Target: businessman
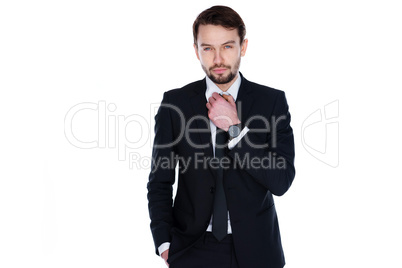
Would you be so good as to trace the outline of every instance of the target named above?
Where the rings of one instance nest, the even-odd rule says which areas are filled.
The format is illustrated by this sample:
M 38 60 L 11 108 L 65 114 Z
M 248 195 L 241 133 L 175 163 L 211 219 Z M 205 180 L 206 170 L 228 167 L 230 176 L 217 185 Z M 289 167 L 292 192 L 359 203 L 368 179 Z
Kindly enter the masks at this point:
M 246 29 L 242 19 L 233 9 L 223 6 L 214 6 L 200 13 L 193 25 L 193 32 L 195 53 L 206 75 L 204 79 L 194 82 L 183 87 L 165 92 L 161 105 L 155 119 L 155 135 L 152 158 L 152 166 L 147 187 L 152 232 L 156 253 L 162 257 L 171 268 L 221 268 L 225 267 L 256 268 L 281 268 L 285 263 L 273 195 L 281 196 L 289 189 L 295 176 L 294 159 L 294 142 L 287 102 L 283 91 L 260 85 L 249 81 L 239 72 L 240 62 L 247 49 Z M 173 200 L 172 186 L 177 176 L 177 192 Z

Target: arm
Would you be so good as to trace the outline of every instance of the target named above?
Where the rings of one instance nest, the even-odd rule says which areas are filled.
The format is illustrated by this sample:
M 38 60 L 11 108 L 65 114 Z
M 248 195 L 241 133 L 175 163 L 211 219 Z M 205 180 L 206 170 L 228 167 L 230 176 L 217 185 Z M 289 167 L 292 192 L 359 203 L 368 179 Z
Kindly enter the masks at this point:
M 236 146 L 229 152 L 229 156 L 235 161 L 239 159 L 243 160 L 246 156 L 250 159 L 261 159 L 271 157 L 271 164 L 275 161 L 276 164 L 281 163 L 277 166 L 273 165 L 269 168 L 260 167 L 256 168 L 251 165 L 244 165 L 243 169 L 255 179 L 259 183 L 269 190 L 274 194 L 279 196 L 284 194 L 288 190 L 292 183 L 295 175 L 294 160 L 295 153 L 294 150 L 294 143 L 293 132 L 290 123 L 290 116 L 286 99 L 284 92 L 279 92 L 275 104 L 272 115 L 275 119 L 270 126 L 269 134 L 264 141 L 259 140 L 261 136 L 257 135 L 251 128 L 248 132 Z M 255 145 L 267 144 L 267 146 L 255 146 Z
M 171 113 L 169 107 L 168 95 L 165 93 L 161 105 L 155 118 L 155 136 L 152 157 L 152 162 L 151 171 L 149 177 L 149 181 L 147 185 L 148 191 L 148 205 L 151 222 L 151 228 L 156 250 L 156 254 L 161 254 L 158 249 L 163 244 L 171 241 L 170 231 L 173 222 L 172 209 L 172 186 L 175 180 L 175 163 L 169 168 L 162 168 L 157 165 L 161 159 L 170 159 L 172 153 L 174 153 L 174 146 L 165 146 L 173 143 L 174 139 L 172 124 Z
M 267 134 L 263 140 L 261 140 L 261 135 L 256 134 L 257 130 L 249 129 L 245 128 L 238 140 L 234 141 L 233 144 L 229 143 L 229 155 L 235 163 L 241 164 L 240 168 L 248 173 L 259 183 L 276 195 L 283 195 L 289 188 L 293 181 L 295 175 L 294 160 L 294 141 L 292 128 L 290 126 L 290 116 L 287 103 L 284 92 L 278 91 L 273 111 L 271 115 L 275 120 L 271 123 L 270 128 L 264 130 Z M 220 97 L 217 93 L 214 93 L 207 104 L 209 118 L 213 121 L 216 126 L 227 131 L 229 126 L 240 122 L 237 113 L 235 102 L 231 96 Z M 268 168 L 261 165 L 257 168 L 251 164 L 251 159 L 260 160 L 270 158 L 272 162 L 279 163 L 281 160 L 279 168 L 275 166 Z M 272 118 L 265 118 L 269 121 Z

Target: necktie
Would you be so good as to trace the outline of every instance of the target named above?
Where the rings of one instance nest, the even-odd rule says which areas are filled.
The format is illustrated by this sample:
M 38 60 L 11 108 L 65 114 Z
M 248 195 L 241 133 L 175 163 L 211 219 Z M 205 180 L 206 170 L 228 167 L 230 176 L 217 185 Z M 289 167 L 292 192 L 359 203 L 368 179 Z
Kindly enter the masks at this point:
M 223 170 L 220 164 L 218 170 L 217 168 L 217 173 L 215 194 L 213 208 L 213 213 L 212 232 L 215 237 L 220 242 L 227 234 L 228 211 L 227 207 L 225 194 L 223 186 Z M 227 141 L 227 133 L 221 129 L 217 128 L 216 136 L 215 149 L 215 157 L 220 160 L 224 155 L 225 149 L 225 145 Z

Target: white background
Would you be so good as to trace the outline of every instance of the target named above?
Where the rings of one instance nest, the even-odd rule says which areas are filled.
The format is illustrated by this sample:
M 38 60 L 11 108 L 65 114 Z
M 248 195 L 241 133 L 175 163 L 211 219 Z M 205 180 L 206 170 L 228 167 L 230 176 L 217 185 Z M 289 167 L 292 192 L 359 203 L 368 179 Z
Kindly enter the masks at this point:
M 286 259 L 288 268 L 373 267 L 402 267 L 400 255 L 402 238 L 400 152 L 400 99 L 396 96 L 402 88 L 401 15 L 396 1 L 148 1 L 0 1 L 0 123 L 0 267 L 164 267 L 163 261 L 155 255 L 149 224 L 146 184 L 148 179 L 154 108 L 161 100 L 163 92 L 202 78 L 203 74 L 192 47 L 192 22 L 201 11 L 215 4 L 228 4 L 241 14 L 246 24 L 249 43 L 247 54 L 242 60 L 241 70 L 246 79 L 286 91 L 296 142 L 296 178 L 290 190 L 276 201 Z M 111 104 L 106 112 L 107 120 L 98 118 L 98 110 L 87 110 L 76 113 L 71 128 L 76 138 L 82 141 L 99 141 L 98 148 L 84 149 L 76 147 L 65 137 L 65 119 L 71 108 L 80 103 Z M 303 123 L 317 110 L 333 102 L 331 108 L 337 117 L 331 119 L 332 125 L 326 125 L 326 119 L 305 129 Z M 129 155 L 141 161 L 130 166 Z M 114 143 L 139 148 L 115 148 Z M 320 160 L 329 157 L 332 166 Z M 321 151 L 313 156 L 311 147 Z M 120 129 L 112 124 L 120 119 Z

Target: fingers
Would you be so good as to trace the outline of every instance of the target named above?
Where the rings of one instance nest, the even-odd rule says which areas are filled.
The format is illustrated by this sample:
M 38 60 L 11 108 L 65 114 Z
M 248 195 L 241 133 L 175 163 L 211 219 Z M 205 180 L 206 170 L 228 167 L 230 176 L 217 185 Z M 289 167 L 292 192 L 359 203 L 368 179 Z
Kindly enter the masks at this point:
M 169 267 L 169 263 L 167 262 L 169 251 L 169 249 L 165 250 L 161 255 L 161 256 L 164 260 L 166 265 L 168 266 L 166 267 Z
M 214 92 L 208 100 L 211 104 L 212 103 L 219 99 L 220 97 L 220 95 L 218 93 Z
M 210 98 L 208 99 L 208 103 L 206 105 L 208 109 L 211 109 L 214 105 L 214 103 L 222 99 L 222 98 L 228 102 L 233 106 L 236 106 L 234 99 L 231 95 L 227 94 L 223 94 L 221 95 L 215 92 L 214 92 Z
M 212 102 L 220 100 L 222 98 L 226 100 L 227 101 L 228 101 L 228 97 L 232 97 L 228 94 L 229 95 L 225 94 L 219 94 L 215 92 L 214 92 L 208 100 L 210 101 L 208 102 Z
M 212 97 L 212 98 L 216 99 L 220 98 L 221 95 L 217 94 L 219 93 L 213 92 Z

